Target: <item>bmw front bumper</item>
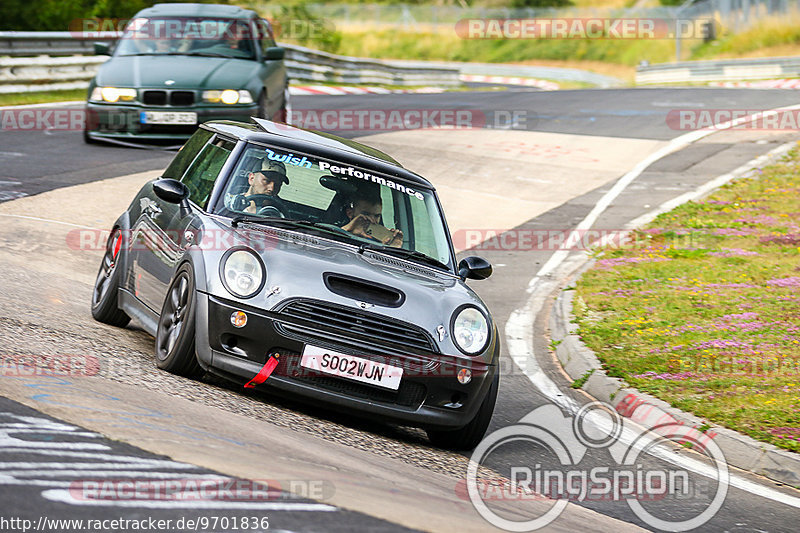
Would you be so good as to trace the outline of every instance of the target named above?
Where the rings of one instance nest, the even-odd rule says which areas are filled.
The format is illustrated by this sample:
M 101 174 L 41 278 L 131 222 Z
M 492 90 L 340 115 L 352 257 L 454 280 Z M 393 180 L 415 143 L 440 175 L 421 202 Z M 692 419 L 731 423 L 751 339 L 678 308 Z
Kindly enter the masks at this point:
M 187 107 L 161 106 L 146 106 L 139 104 L 111 104 L 88 102 L 86 108 L 85 132 L 90 139 L 143 140 L 187 140 L 201 123 L 213 120 L 233 120 L 247 122 L 258 113 L 258 104 L 234 105 L 229 107 L 196 105 Z M 197 113 L 197 124 L 152 124 L 142 123 L 141 117 L 143 112 Z

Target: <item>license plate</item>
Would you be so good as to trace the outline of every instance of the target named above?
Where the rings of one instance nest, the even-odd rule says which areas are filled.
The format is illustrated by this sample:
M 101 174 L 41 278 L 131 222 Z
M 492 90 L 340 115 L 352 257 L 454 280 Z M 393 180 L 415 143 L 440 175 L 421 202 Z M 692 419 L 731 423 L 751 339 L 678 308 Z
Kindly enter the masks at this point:
M 382 387 L 393 390 L 398 390 L 404 369 L 398 367 L 336 352 L 312 345 L 305 345 L 301 362 L 302 367 L 345 378 Z
M 173 124 L 179 124 L 184 125 L 197 123 L 197 113 L 193 112 L 171 112 L 149 111 L 142 111 L 140 114 L 140 123 L 145 124 L 164 124 L 168 125 Z

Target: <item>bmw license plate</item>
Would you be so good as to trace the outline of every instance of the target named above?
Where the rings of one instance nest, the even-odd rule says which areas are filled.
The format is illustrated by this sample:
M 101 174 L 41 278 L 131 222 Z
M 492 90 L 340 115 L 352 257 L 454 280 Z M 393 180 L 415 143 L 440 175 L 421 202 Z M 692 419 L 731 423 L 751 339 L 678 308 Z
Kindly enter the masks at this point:
M 197 123 L 197 113 L 193 112 L 172 112 L 150 111 L 142 111 L 140 114 L 140 123 L 145 124 L 174 125 L 192 125 Z
M 398 367 L 336 352 L 312 345 L 306 345 L 303 351 L 301 362 L 302 367 L 353 380 L 374 385 L 393 390 L 398 390 L 404 369 Z

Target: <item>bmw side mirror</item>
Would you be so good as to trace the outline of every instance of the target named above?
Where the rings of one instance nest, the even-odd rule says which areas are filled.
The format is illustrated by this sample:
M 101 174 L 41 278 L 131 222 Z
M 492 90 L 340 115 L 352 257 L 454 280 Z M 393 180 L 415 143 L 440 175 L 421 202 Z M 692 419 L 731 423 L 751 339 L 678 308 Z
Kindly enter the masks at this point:
M 188 199 L 190 193 L 187 187 L 179 181 L 174 179 L 160 179 L 153 183 L 153 190 L 157 197 L 166 202 L 176 204 L 180 204 L 180 210 L 181 216 L 187 216 L 191 211 Z
M 285 49 L 281 47 L 270 47 L 265 50 L 264 55 L 264 60 L 280 60 L 284 59 L 285 55 Z
M 458 275 L 462 280 L 471 279 L 475 279 L 479 280 L 488 278 L 492 274 L 493 270 L 492 265 L 486 260 L 477 256 L 470 256 L 461 260 L 458 265 Z
M 110 46 L 108 43 L 100 42 L 93 42 L 94 55 L 110 55 Z

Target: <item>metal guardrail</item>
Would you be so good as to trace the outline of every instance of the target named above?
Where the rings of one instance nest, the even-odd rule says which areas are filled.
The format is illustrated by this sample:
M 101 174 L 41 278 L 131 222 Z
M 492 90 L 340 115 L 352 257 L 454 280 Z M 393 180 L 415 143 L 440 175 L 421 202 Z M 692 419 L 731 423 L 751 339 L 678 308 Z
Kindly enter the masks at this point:
M 636 83 L 640 85 L 670 83 L 686 83 L 716 81 L 731 81 L 763 79 L 800 77 L 800 57 L 775 57 L 771 58 L 743 59 L 701 61 L 693 61 L 651 65 L 638 67 L 636 74 Z
M 28 92 L 82 88 L 86 87 L 98 68 L 109 57 L 103 56 L 94 56 L 93 42 L 114 42 L 119 35 L 115 32 L 99 32 L 94 38 L 78 39 L 70 32 L 0 32 L 0 93 Z M 290 79 L 297 81 L 366 84 L 455 86 L 459 84 L 459 69 L 451 67 L 429 66 L 409 66 L 386 61 L 341 56 L 294 45 L 283 45 L 286 50 L 285 62 Z

